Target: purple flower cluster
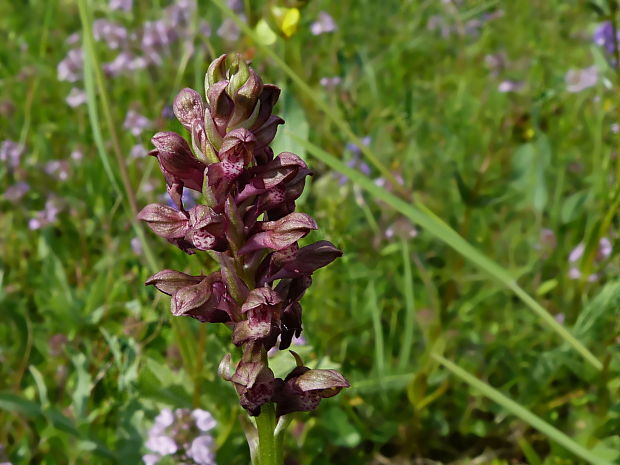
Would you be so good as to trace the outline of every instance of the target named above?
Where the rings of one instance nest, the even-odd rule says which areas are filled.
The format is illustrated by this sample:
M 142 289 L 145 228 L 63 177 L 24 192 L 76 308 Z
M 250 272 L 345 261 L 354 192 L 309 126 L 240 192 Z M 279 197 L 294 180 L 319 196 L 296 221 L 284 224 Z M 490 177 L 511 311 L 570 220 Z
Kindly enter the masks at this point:
M 155 149 L 150 154 L 157 158 L 175 207 L 151 203 L 137 215 L 156 233 L 188 254 L 206 251 L 218 259 L 221 269 L 208 275 L 193 276 L 175 270 L 164 270 L 149 278 L 146 283 L 171 296 L 171 312 L 177 316 L 190 316 L 202 322 L 224 323 L 232 329 L 232 342 L 242 348 L 243 354 L 233 373 L 230 353 L 220 365 L 220 375 L 233 383 L 239 395 L 241 404 L 252 415 L 259 415 L 262 404 L 276 402 L 278 414 L 314 409 L 323 397 L 334 395 L 349 384 L 336 370 L 308 370 L 298 358 L 298 366 L 284 379 L 275 378 L 268 364 L 267 351 L 278 344 L 280 349 L 288 348 L 293 337 L 299 337 L 302 331 L 302 308 L 299 301 L 312 282 L 311 274 L 341 256 L 342 252 L 329 242 L 323 240 L 300 248 L 297 242 L 318 226 L 309 215 L 295 212 L 295 201 L 303 191 L 306 177 L 312 174 L 304 161 L 293 153 L 285 152 L 275 156 L 269 145 L 283 120 L 271 113 L 280 93 L 279 87 L 263 83 L 259 76 L 238 55 L 230 56 L 222 55 L 210 65 L 205 78 L 206 103 L 199 93 L 191 89 L 183 89 L 174 100 L 174 114 L 191 135 L 191 147 L 182 136 L 173 132 L 159 132 L 152 139 Z M 182 197 L 184 188 L 202 192 L 206 203 L 187 208 Z
M 58 199 L 54 197 L 50 197 L 46 202 L 44 209 L 36 213 L 34 217 L 30 219 L 28 225 L 29 229 L 33 230 L 37 230 L 50 225 L 56 222 L 58 214 L 60 213 L 61 209 L 60 203 Z
M 156 465 L 164 456 L 170 456 L 178 463 L 201 465 L 215 465 L 214 440 L 209 432 L 216 426 L 216 422 L 212 415 L 207 411 L 199 409 L 192 410 L 186 409 L 177 409 L 173 411 L 165 407 L 156 418 L 153 426 L 149 431 L 149 436 L 145 445 L 152 452 L 143 456 L 143 460 L 146 465 Z
M 3 162 L 12 168 L 16 168 L 19 164 L 22 156 L 25 150 L 24 146 L 18 143 L 11 140 L 4 140 L 0 145 L 0 162 Z
M 311 24 L 310 28 L 311 32 L 314 36 L 336 31 L 337 26 L 333 18 L 326 11 L 321 11 L 317 20 Z
M 595 44 L 603 48 L 613 66 L 617 66 L 616 59 L 616 49 L 618 41 L 620 41 L 620 31 L 616 31 L 616 37 L 614 37 L 614 27 L 610 21 L 605 21 L 597 27 L 593 35 L 593 40 Z
M 158 66 L 162 64 L 164 55 L 171 54 L 170 47 L 180 40 L 186 41 L 190 39 L 188 24 L 196 10 L 196 0 L 178 0 L 164 9 L 161 17 L 157 20 L 145 22 L 137 32 L 130 31 L 120 24 L 104 19 L 97 19 L 93 24 L 93 35 L 95 40 L 105 43 L 109 49 L 119 53 L 110 61 L 103 64 L 104 72 L 111 77 L 129 73 L 152 66 Z M 58 80 L 74 83 L 82 80 L 83 68 L 83 53 L 81 48 L 72 48 L 57 67 Z M 73 88 L 65 100 L 72 108 L 83 104 L 86 100 L 83 90 L 78 88 Z M 132 0 L 110 0 L 110 9 L 130 11 L 132 7 Z M 68 44 L 75 45 L 79 40 L 79 34 L 74 34 L 68 40 Z M 204 31 L 209 28 L 202 24 L 200 30 Z

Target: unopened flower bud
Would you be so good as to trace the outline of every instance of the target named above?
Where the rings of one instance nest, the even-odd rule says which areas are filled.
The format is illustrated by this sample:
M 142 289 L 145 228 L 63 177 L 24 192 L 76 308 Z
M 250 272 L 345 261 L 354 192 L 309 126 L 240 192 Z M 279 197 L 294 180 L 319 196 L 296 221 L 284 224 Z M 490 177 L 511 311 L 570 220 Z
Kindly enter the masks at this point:
M 192 131 L 192 126 L 195 120 L 202 121 L 204 114 L 204 106 L 201 95 L 193 89 L 185 88 L 176 96 L 173 106 L 173 110 L 175 115 L 179 121 L 187 130 Z

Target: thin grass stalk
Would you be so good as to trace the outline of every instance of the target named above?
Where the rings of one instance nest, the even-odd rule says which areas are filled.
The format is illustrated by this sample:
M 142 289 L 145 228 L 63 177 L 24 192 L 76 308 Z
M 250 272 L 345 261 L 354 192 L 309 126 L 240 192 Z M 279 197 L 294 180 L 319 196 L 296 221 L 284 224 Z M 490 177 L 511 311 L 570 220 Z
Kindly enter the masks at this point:
M 408 241 L 403 239 L 401 242 L 401 246 L 403 261 L 403 290 L 405 298 L 405 320 L 399 358 L 399 369 L 403 370 L 408 366 L 413 344 L 415 311 L 415 304 L 413 282 L 411 260 L 408 243 Z
M 533 413 L 529 410 L 492 387 L 472 375 L 452 362 L 437 354 L 432 354 L 433 358 L 456 376 L 484 395 L 486 397 L 492 400 L 543 434 L 551 440 L 577 456 L 593 465 L 612 465 L 612 463 L 598 456 L 578 443 L 568 436 Z

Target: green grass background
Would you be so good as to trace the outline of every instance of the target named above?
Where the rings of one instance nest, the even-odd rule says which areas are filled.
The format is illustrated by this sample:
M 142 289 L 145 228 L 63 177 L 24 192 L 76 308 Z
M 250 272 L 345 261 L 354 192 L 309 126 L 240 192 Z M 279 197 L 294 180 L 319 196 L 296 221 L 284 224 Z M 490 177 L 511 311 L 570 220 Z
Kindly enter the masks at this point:
M 145 231 L 142 255 L 132 251 L 131 240 L 143 233 L 133 222 L 132 196 L 138 207 L 157 200 L 166 187 L 153 159 L 133 159 L 128 155 L 133 144 L 147 142 L 154 130 L 182 130 L 179 124 L 159 116 L 182 86 L 201 90 L 206 65 L 220 53 L 243 52 L 265 79 L 284 89 L 277 111 L 286 121 L 274 146 L 303 155 L 315 174 L 297 208 L 314 216 L 321 229 L 309 238 L 330 240 L 346 252 L 343 258 L 315 274 L 314 285 L 303 299 L 306 346 L 299 352 L 315 366 L 340 368 L 353 388 L 324 402 L 315 413 L 300 416 L 285 443 L 290 464 L 505 464 L 555 465 L 620 463 L 620 264 L 616 250 L 603 263 L 594 259 L 601 236 L 617 244 L 620 160 L 612 125 L 618 121 L 620 79 L 590 37 L 603 18 L 596 9 L 581 1 L 313 0 L 301 6 L 297 32 L 265 46 L 252 23 L 269 15 L 270 3 L 245 1 L 251 25 L 234 43 L 198 34 L 197 23 L 206 19 L 215 31 L 229 13 L 219 0 L 200 2 L 192 27 L 194 53 L 176 43 L 158 67 L 108 79 L 98 69 L 116 55 L 102 43 L 85 41 L 88 103 L 72 110 L 64 100 L 73 85 L 57 80 L 56 67 L 70 48 L 65 41 L 73 32 L 89 32 L 93 19 L 108 18 L 136 31 L 144 21 L 157 18 L 169 2 L 136 0 L 132 13 L 111 12 L 104 1 L 31 0 L 0 3 L 0 138 L 24 142 L 26 151 L 16 171 L 0 165 L 0 192 L 18 181 L 27 181 L 32 189 L 16 204 L 0 196 L 0 443 L 12 464 L 140 463 L 148 428 L 162 407 L 199 407 L 210 410 L 219 422 L 216 432 L 219 465 L 250 463 L 238 417 L 240 410 L 234 389 L 216 376 L 218 362 L 230 348 L 227 328 L 170 317 L 167 299 L 142 285 L 147 276 L 163 267 L 196 272 L 214 266 L 204 259 L 186 256 Z M 64 206 L 56 224 L 32 232 L 27 223 L 52 194 L 58 197 Z M 599 83 L 578 93 L 566 92 L 565 72 L 595 64 L 599 72 Z M 368 177 L 346 166 L 352 155 L 345 145 L 367 135 L 372 141 L 362 156 L 372 169 Z M 69 180 L 60 182 L 43 172 L 47 161 L 67 158 L 77 148 L 85 159 L 71 164 Z M 137 138 L 121 127 L 130 107 L 156 122 Z M 599 280 L 570 279 L 568 254 L 581 241 L 587 249 L 578 265 L 584 277 L 596 271 Z M 335 32 L 313 37 L 309 25 L 326 10 L 339 26 Z M 495 75 L 484 62 L 487 54 L 506 54 L 506 67 Z M 503 14 L 482 24 L 475 35 L 464 32 L 469 22 L 500 10 Z M 428 25 L 437 14 L 454 30 L 448 38 Z M 554 231 L 558 245 L 546 250 L 539 239 L 544 228 Z M 506 79 L 524 83 L 517 93 L 501 93 L 497 86 Z M 320 85 L 321 77 L 341 76 L 343 82 L 331 90 Z M 416 222 L 417 237 L 384 235 L 389 227 L 409 232 Z M 404 182 L 376 186 L 376 178 L 397 175 Z M 340 184 L 338 171 L 346 173 L 350 181 Z M 279 356 L 274 363 L 284 365 L 293 361 Z

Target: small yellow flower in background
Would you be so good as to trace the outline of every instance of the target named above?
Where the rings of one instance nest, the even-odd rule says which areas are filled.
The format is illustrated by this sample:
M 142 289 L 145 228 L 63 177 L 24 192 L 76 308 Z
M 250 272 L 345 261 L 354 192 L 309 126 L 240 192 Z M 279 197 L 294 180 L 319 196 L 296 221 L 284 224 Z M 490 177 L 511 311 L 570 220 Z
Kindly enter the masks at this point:
M 300 12 L 298 8 L 290 8 L 273 6 L 268 10 L 267 17 L 259 20 L 256 26 L 255 31 L 260 41 L 266 45 L 271 45 L 276 42 L 278 35 L 287 39 L 293 36 L 297 31 L 300 18 Z
M 536 135 L 534 134 L 536 134 L 534 129 L 530 127 L 525 130 L 524 135 L 525 139 L 530 140 Z
M 296 33 L 300 18 L 300 11 L 296 8 L 272 7 L 271 9 L 272 19 L 285 38 L 290 38 Z

